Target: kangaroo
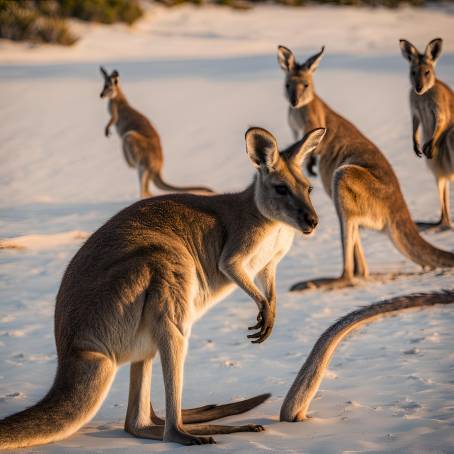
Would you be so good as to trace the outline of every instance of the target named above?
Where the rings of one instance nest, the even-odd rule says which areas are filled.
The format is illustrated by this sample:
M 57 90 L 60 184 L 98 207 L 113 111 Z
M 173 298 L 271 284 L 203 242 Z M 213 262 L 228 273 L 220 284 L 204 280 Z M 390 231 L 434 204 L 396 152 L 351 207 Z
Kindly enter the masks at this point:
M 320 336 L 299 372 L 285 398 L 280 410 L 280 420 L 290 422 L 301 421 L 308 418 L 307 413 L 310 405 L 319 388 L 325 372 L 338 346 L 347 335 L 364 325 L 384 316 L 405 310 L 416 308 L 423 308 L 439 304 L 454 304 L 454 290 L 448 290 L 439 292 L 405 295 L 369 305 L 345 315 L 332 325 Z
M 419 53 L 415 46 L 408 41 L 403 39 L 399 40 L 402 54 L 410 63 L 410 79 L 412 87 L 410 91 L 410 107 L 412 118 L 412 132 L 413 148 L 416 156 L 421 157 L 423 153 L 427 158 L 426 163 L 436 179 L 441 209 L 441 219 L 436 223 L 422 222 L 417 225 L 424 229 L 431 228 L 450 229 L 451 225 L 449 201 L 449 181 L 454 179 L 454 93 L 446 84 L 436 78 L 435 67 L 442 50 L 442 39 L 436 38 L 427 44 L 424 54 Z M 421 151 L 419 136 L 420 130 L 422 134 L 423 146 Z
M 246 151 L 256 170 L 254 181 L 241 193 L 209 196 L 186 194 L 171 194 L 142 200 L 121 211 L 90 236 L 71 261 L 63 277 L 57 296 L 55 314 L 55 332 L 58 360 L 56 376 L 49 393 L 34 406 L 0 421 L 0 448 L 9 449 L 47 443 L 65 438 L 76 431 L 95 414 L 107 394 L 118 365 L 131 362 L 129 398 L 124 429 L 134 436 L 175 442 L 187 445 L 214 443 L 213 438 L 200 435 L 264 430 L 261 425 L 229 426 L 187 424 L 214 416 L 227 416 L 230 410 L 240 411 L 243 407 L 205 408 L 181 412 L 184 361 L 192 326 L 213 304 L 224 298 L 237 286 L 243 289 L 259 307 L 257 323 L 248 329 L 255 331 L 247 337 L 254 343 L 261 343 L 270 336 L 276 313 L 275 273 L 278 263 L 290 248 L 296 230 L 308 235 L 316 228 L 318 220 L 310 199 L 311 186 L 300 167 L 305 155 L 317 147 L 326 130 L 320 128 L 310 132 L 301 142 L 281 153 L 272 134 L 262 128 L 250 128 L 246 134 Z M 165 424 L 150 408 L 151 367 L 153 357 L 159 352 L 162 364 L 165 390 L 166 413 Z M 245 403 L 249 409 L 264 400 L 266 395 Z
M 365 278 L 369 276 L 368 269 L 360 238 L 359 226 L 387 232 L 395 246 L 402 254 L 423 267 L 454 267 L 454 254 L 437 249 L 424 240 L 420 235 L 411 217 L 394 171 L 382 152 L 351 123 L 330 108 L 315 92 L 313 75 L 319 64 L 325 47 L 302 64 L 298 64 L 292 51 L 283 46 L 278 46 L 278 62 L 286 74 L 285 84 L 285 93 L 290 105 L 288 113 L 289 124 L 295 135 L 300 131 L 310 130 L 316 127 L 327 128 L 326 138 L 307 161 L 311 165 L 316 154 L 319 158 L 319 172 L 325 191 L 333 200 L 339 220 L 343 254 L 343 272 L 340 278 L 322 278 L 295 284 L 290 290 L 304 290 L 316 287 L 330 289 L 354 285 L 356 278 Z
M 149 184 L 150 179 L 160 190 L 175 192 L 181 192 L 214 193 L 211 189 L 204 187 L 180 187 L 172 185 L 164 181 L 161 174 L 163 165 L 163 154 L 159 135 L 148 119 L 129 104 L 119 84 L 119 73 L 115 69 L 109 76 L 105 68 L 99 67 L 104 79 L 104 85 L 100 94 L 100 98 L 108 98 L 108 109 L 111 117 L 105 128 L 105 136 L 109 138 L 111 125 L 115 125 L 118 134 L 122 141 L 122 147 L 125 160 L 130 167 L 138 169 L 140 192 L 141 198 L 150 197 Z

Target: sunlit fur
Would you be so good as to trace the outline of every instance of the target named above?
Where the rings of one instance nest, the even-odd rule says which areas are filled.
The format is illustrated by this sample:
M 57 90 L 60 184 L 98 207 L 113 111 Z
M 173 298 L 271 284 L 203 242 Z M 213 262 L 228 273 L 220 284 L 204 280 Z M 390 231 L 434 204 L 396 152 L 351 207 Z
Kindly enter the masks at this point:
M 279 154 L 279 158 L 274 165 L 270 167 L 264 166 L 258 176 L 257 186 L 261 189 L 256 191 L 255 198 L 258 207 L 262 214 L 269 218 L 283 222 L 305 233 L 310 233 L 317 224 L 318 219 L 310 199 L 311 184 L 301 171 L 301 165 L 302 159 L 295 156 L 299 153 L 309 154 L 324 134 L 324 129 L 318 135 L 313 137 L 314 146 L 310 147 L 308 142 L 305 149 L 301 148 L 301 143 L 297 143 L 295 147 L 290 147 Z M 275 189 L 281 186 L 287 188 L 287 194 L 279 194 Z
M 58 361 L 56 377 L 49 393 L 36 405 L 0 421 L 0 448 L 7 449 L 31 446 L 63 439 L 90 420 L 103 401 L 117 369 L 121 364 L 130 363 L 130 385 L 125 430 L 134 436 L 180 443 L 184 445 L 214 443 L 214 439 L 202 435 L 243 431 L 255 433 L 264 429 L 259 425 L 234 426 L 191 424 L 241 413 L 266 400 L 266 395 L 211 409 L 182 410 L 183 369 L 192 327 L 214 304 L 224 298 L 238 286 L 251 298 L 258 308 L 258 316 L 248 336 L 253 343 L 261 343 L 271 335 L 276 314 L 276 267 L 291 247 L 296 227 L 308 232 L 315 228 L 317 219 L 307 192 L 308 183 L 298 168 L 305 155 L 313 151 L 323 137 L 324 130 L 314 130 L 294 148 L 280 154 L 274 136 L 260 128 L 250 128 L 246 135 L 246 150 L 256 169 L 256 179 L 240 193 L 206 196 L 187 194 L 174 194 L 142 200 L 118 213 L 90 236 L 68 265 L 58 291 L 55 310 L 55 333 Z M 166 409 L 165 422 L 156 416 L 150 404 L 152 361 L 159 352 L 163 372 Z M 271 178 L 292 188 L 294 196 L 266 201 L 270 190 Z M 305 215 L 311 216 L 311 224 L 305 221 Z M 201 389 L 201 395 L 206 397 L 208 390 Z
M 283 46 L 279 46 L 278 53 L 278 60 L 280 65 L 286 74 L 285 79 L 285 95 L 289 103 L 291 108 L 299 108 L 309 103 L 314 99 L 315 93 L 313 83 L 313 74 L 317 68 L 324 50 L 323 46 L 320 52 L 314 55 L 302 64 L 297 63 L 291 51 L 287 48 Z
M 343 270 L 340 278 L 323 278 L 299 283 L 293 286 L 292 290 L 302 290 L 316 287 L 337 288 L 353 285 L 356 278 L 367 278 L 369 273 L 360 238 L 360 226 L 387 232 L 396 248 L 403 254 L 416 263 L 427 267 L 454 267 L 454 254 L 435 248 L 422 238 L 412 220 L 397 178 L 390 164 L 381 151 L 350 122 L 334 111 L 315 93 L 313 79 L 310 85 L 311 100 L 298 107 L 290 105 L 288 112 L 289 125 L 296 137 L 300 136 L 306 131 L 319 127 L 327 128 L 326 136 L 309 161 L 316 155 L 319 163 L 318 168 L 325 191 L 332 199 L 339 218 L 343 255 Z M 293 77 L 297 68 L 309 68 L 312 73 L 319 63 L 324 49 L 299 65 L 291 50 L 283 46 L 278 47 L 278 60 L 281 67 L 286 73 L 286 80 Z
M 433 87 L 436 81 L 435 70 L 436 63 L 441 53 L 442 39 L 434 39 L 428 44 L 424 53 L 420 53 L 411 43 L 405 40 L 400 40 L 401 51 L 403 55 L 410 63 L 410 79 L 413 89 L 418 95 L 422 95 Z
M 449 200 L 449 181 L 454 179 L 454 94 L 448 85 L 437 79 L 435 72 L 436 63 L 441 54 L 442 46 L 442 40 L 438 38 L 429 42 L 423 54 L 419 52 L 413 44 L 405 40 L 400 40 L 400 45 L 403 56 L 410 62 L 410 77 L 412 88 L 410 92 L 410 106 L 412 118 L 412 130 L 413 150 L 418 157 L 425 155 L 427 165 L 436 179 L 441 209 L 441 216 L 438 222 L 430 223 L 426 222 L 420 223 L 421 228 L 433 227 L 445 229 L 451 227 L 451 222 Z
M 163 153 L 160 138 L 156 130 L 147 118 L 130 105 L 120 87 L 118 71 L 114 70 L 110 76 L 104 68 L 99 68 L 104 80 L 103 88 L 100 94 L 100 98 L 107 98 L 110 117 L 104 131 L 106 137 L 110 136 L 110 128 L 114 125 L 121 139 L 124 158 L 129 166 L 138 170 L 140 193 L 141 198 L 150 197 L 149 182 L 153 182 L 155 186 L 164 191 L 177 192 L 193 192 L 206 194 L 214 192 L 210 189 L 202 186 L 192 186 L 184 187 L 171 185 L 162 178 L 163 158 Z

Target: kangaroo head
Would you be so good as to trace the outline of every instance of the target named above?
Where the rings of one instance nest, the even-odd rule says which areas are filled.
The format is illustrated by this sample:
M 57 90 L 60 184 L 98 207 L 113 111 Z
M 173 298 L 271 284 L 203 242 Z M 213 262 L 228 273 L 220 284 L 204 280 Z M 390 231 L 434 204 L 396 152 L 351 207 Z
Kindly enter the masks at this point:
M 442 47 L 442 39 L 436 38 L 429 42 L 426 47 L 424 54 L 419 53 L 415 46 L 408 41 L 403 39 L 400 40 L 400 46 L 402 54 L 410 63 L 410 80 L 413 88 L 418 95 L 422 95 L 435 85 L 436 78 L 435 71 L 436 62 L 441 53 Z
M 302 64 L 297 63 L 293 52 L 289 49 L 283 46 L 278 46 L 278 61 L 281 67 L 286 72 L 285 85 L 285 94 L 290 104 L 294 108 L 299 108 L 311 102 L 314 97 L 313 74 L 318 66 L 324 51 L 324 45 L 320 52 L 310 57 Z
M 312 188 L 309 181 L 302 172 L 302 163 L 306 155 L 315 150 L 325 134 L 325 128 L 319 128 L 307 133 L 303 139 L 280 153 L 275 139 L 272 134 L 261 128 L 250 128 L 246 133 L 246 149 L 249 157 L 257 170 L 255 185 L 255 201 L 261 214 L 267 218 L 285 223 L 306 234 L 312 233 L 318 223 L 318 217 L 311 202 L 310 195 Z
M 101 65 L 100 71 L 104 79 L 104 85 L 100 95 L 101 98 L 105 98 L 105 97 L 110 99 L 114 98 L 118 95 L 119 89 L 118 83 L 119 81 L 119 74 L 117 70 L 115 70 L 109 75 L 105 69 Z

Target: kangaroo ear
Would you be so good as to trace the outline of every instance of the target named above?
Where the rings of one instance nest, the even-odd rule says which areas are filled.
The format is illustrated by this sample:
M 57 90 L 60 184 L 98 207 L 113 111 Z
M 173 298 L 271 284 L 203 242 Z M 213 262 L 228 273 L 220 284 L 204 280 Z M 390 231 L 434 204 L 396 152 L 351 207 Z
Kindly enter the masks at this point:
M 276 140 L 271 133 L 264 129 L 256 127 L 248 128 L 248 130 L 245 135 L 246 145 L 246 152 L 256 168 L 265 168 L 270 171 L 276 164 L 279 159 L 279 153 Z
M 301 166 L 304 160 L 310 153 L 314 152 L 320 143 L 324 136 L 326 132 L 326 128 L 318 128 L 308 132 L 303 138 L 303 139 L 296 143 L 288 149 L 287 154 L 287 159 L 293 161 L 296 165 Z
M 404 58 L 405 58 L 410 62 L 412 62 L 418 60 L 419 56 L 419 55 L 418 51 L 415 46 L 408 41 L 404 39 L 400 39 L 399 43 L 400 43 L 401 52 Z
M 106 80 L 108 78 L 108 74 L 106 70 L 101 66 L 99 68 L 101 73 Z
M 286 47 L 282 45 L 278 46 L 278 62 L 283 70 L 288 72 L 294 69 L 296 65 L 296 62 L 295 57 L 292 51 Z
M 325 46 L 322 46 L 320 52 L 308 58 L 304 64 L 304 66 L 312 72 L 313 72 L 317 69 L 325 49 Z
M 436 38 L 429 42 L 425 50 L 425 57 L 431 59 L 434 63 L 438 59 L 441 54 L 442 48 L 442 42 L 443 42 L 441 38 Z

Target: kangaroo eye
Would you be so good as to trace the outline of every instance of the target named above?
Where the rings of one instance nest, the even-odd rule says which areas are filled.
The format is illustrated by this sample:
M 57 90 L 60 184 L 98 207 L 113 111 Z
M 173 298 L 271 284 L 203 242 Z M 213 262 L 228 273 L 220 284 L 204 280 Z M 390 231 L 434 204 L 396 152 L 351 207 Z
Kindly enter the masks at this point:
M 431 73 L 430 72 L 428 69 L 425 73 L 426 77 L 427 76 Z
M 287 187 L 288 186 L 282 185 L 275 185 L 274 188 L 277 194 L 282 195 L 286 195 L 290 192 L 289 191 Z
M 286 83 L 286 87 L 287 89 L 291 86 L 290 85 L 289 83 Z
M 309 186 L 308 189 L 308 193 L 311 193 L 313 191 L 313 187 L 311 186 Z
M 308 83 L 304 83 L 304 87 L 307 88 L 309 86 Z

